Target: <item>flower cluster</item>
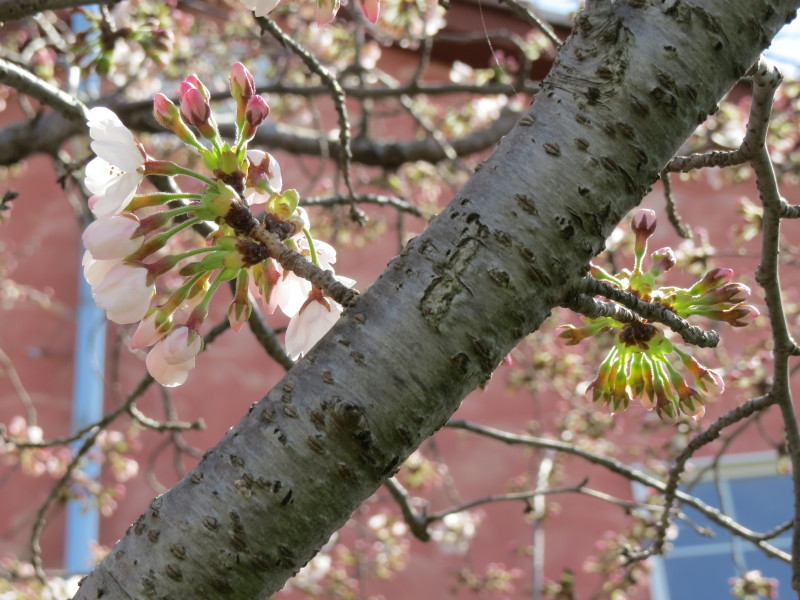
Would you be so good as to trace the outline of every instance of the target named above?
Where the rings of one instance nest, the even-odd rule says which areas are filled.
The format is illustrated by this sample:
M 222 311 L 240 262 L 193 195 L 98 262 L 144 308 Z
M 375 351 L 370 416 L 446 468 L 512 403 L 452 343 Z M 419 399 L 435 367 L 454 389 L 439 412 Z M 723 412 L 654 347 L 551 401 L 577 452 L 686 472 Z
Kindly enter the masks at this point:
M 222 282 L 232 282 L 234 297 L 227 310 L 231 327 L 238 331 L 249 318 L 255 298 L 270 315 L 278 307 L 291 319 L 286 336 L 287 352 L 296 359 L 320 339 L 341 314 L 342 307 L 304 279 L 285 269 L 269 256 L 265 246 L 245 236 L 238 224 L 250 217 L 250 207 L 262 206 L 266 209 L 261 223 L 288 246 L 322 269 L 331 270 L 337 254 L 331 246 L 311 237 L 308 215 L 299 205 L 299 194 L 293 189 L 282 191 L 281 167 L 269 153 L 246 147 L 270 112 L 265 100 L 256 94 L 253 76 L 238 62 L 230 71 L 230 91 L 236 103 L 236 140 L 232 145 L 222 139 L 210 107 L 210 93 L 194 74 L 181 83 L 179 107 L 161 93 L 154 97 L 154 114 L 159 123 L 177 135 L 184 143 L 198 151 L 211 178 L 172 162 L 152 159 L 113 112 L 100 106 L 89 111 L 88 120 L 92 149 L 97 156 L 86 167 L 85 185 L 93 195 L 88 204 L 97 219 L 84 230 L 84 275 L 91 286 L 94 299 L 112 321 L 121 324 L 139 323 L 131 338 L 132 349 L 151 347 L 146 360 L 148 371 L 160 384 L 170 387 L 184 383 L 203 345 L 199 330 L 208 313 L 210 301 Z M 201 183 L 202 189 L 196 193 L 136 193 L 145 175 L 186 175 Z M 206 238 L 199 247 L 170 252 L 178 234 L 191 227 L 205 228 Z M 156 284 L 163 275 L 177 272 L 181 284 L 169 294 L 157 294 Z M 338 276 L 341 283 L 351 286 L 355 281 Z
M 621 323 L 609 317 L 586 318 L 582 327 L 564 325 L 559 335 L 570 346 L 600 332 L 614 331 L 614 345 L 601 364 L 597 376 L 589 385 L 595 402 L 601 402 L 615 411 L 624 410 L 634 398 L 649 410 L 655 408 L 660 417 L 675 419 L 680 413 L 698 418 L 704 414 L 704 399 L 709 395 L 722 393 L 725 386 L 720 375 L 704 366 L 691 355 L 681 350 L 667 338 L 659 326 L 645 320 Z M 633 219 L 632 229 L 635 236 L 634 251 L 634 268 L 613 275 L 592 264 L 591 276 L 631 293 L 644 301 L 660 305 L 684 319 L 695 315 L 726 322 L 735 327 L 745 327 L 760 314 L 754 306 L 744 304 L 751 291 L 745 284 L 732 282 L 733 270 L 715 267 L 689 288 L 661 287 L 657 285 L 658 278 L 675 265 L 674 253 L 668 246 L 650 253 L 651 265 L 647 271 L 642 269 L 648 238 L 655 232 L 656 217 L 653 211 L 642 208 Z
M 317 0 L 316 5 L 316 19 L 319 26 L 325 25 L 334 19 L 342 3 L 340 0 Z M 255 16 L 260 17 L 265 17 L 278 6 L 281 0 L 241 0 L 245 7 L 254 12 Z M 378 19 L 380 7 L 380 0 L 357 0 L 358 5 L 363 15 L 372 23 L 376 23 Z

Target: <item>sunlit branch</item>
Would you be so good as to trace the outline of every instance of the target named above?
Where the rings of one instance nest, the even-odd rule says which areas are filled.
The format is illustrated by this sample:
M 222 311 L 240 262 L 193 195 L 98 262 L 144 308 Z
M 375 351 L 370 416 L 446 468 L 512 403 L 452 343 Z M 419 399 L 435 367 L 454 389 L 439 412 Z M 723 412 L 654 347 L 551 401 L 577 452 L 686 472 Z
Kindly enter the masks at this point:
M 518 2 L 517 0 L 500 0 L 500 3 L 507 6 L 518 16 L 525 20 L 535 28 L 540 30 L 556 49 L 559 49 L 563 43 L 557 36 L 549 24 L 536 15 L 529 7 L 527 3 Z
M 26 95 L 36 99 L 43 104 L 51 107 L 68 119 L 75 122 L 85 122 L 88 109 L 82 102 L 63 91 L 40 79 L 28 71 L 13 63 L 4 59 L 0 58 L 0 83 L 7 85 Z
M 800 473 L 800 429 L 797 422 L 797 416 L 793 405 L 788 360 L 797 346 L 789 331 L 781 293 L 779 273 L 780 239 L 780 222 L 782 210 L 782 201 L 771 160 L 766 147 L 766 127 L 764 125 L 761 137 L 753 141 L 754 154 L 751 162 L 755 175 L 760 198 L 763 206 L 761 262 L 755 278 L 764 290 L 772 334 L 773 350 L 773 385 L 771 393 L 780 408 L 784 423 L 789 456 L 794 474 Z M 753 77 L 755 90 L 750 114 L 759 113 L 762 122 L 769 122 L 773 94 L 782 79 L 778 70 L 761 60 Z M 800 528 L 795 528 L 792 539 L 792 554 L 795 558 L 792 564 L 792 587 L 800 594 Z M 800 479 L 796 475 L 793 479 L 794 493 L 794 521 L 800 523 Z
M 670 160 L 662 172 L 685 172 L 708 167 L 717 167 L 721 168 L 741 165 L 751 160 L 759 148 L 763 148 L 769 123 L 770 109 L 776 87 L 769 83 L 764 83 L 764 79 L 761 75 L 768 66 L 763 57 L 753 67 L 748 74 L 753 79 L 753 96 L 745 135 L 741 144 L 735 151 L 716 151 L 708 153 L 685 156 L 677 156 Z

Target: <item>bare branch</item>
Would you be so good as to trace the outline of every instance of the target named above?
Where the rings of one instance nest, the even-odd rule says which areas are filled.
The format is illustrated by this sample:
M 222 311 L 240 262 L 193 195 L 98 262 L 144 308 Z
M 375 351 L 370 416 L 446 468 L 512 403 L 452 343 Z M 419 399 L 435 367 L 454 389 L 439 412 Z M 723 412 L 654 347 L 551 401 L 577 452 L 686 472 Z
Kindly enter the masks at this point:
M 430 520 L 423 514 L 418 513 L 412 505 L 410 497 L 405 489 L 394 476 L 385 481 L 384 485 L 398 504 L 403 515 L 404 519 L 413 535 L 421 541 L 426 542 L 430 540 L 430 534 L 427 529 L 427 525 Z
M 667 171 L 663 171 L 660 178 L 662 183 L 666 202 L 666 210 L 669 221 L 679 236 L 685 239 L 692 239 L 692 234 L 691 229 L 686 226 L 682 221 L 676 207 L 671 187 L 670 175 Z
M 278 339 L 275 330 L 270 327 L 266 324 L 257 310 L 253 310 L 248 320 L 248 324 L 253 335 L 268 355 L 281 365 L 287 371 L 294 365 L 294 361 L 287 354 L 284 347 Z
M 763 208 L 761 261 L 755 278 L 764 290 L 771 328 L 773 345 L 773 388 L 771 393 L 780 408 L 784 423 L 789 456 L 794 474 L 794 521 L 800 523 L 800 477 L 795 476 L 800 472 L 800 431 L 792 398 L 788 360 L 797 346 L 789 332 L 780 288 L 779 269 L 780 243 L 780 223 L 783 205 L 771 160 L 766 147 L 766 125 L 769 121 L 773 95 L 782 78 L 778 70 L 761 59 L 753 76 L 754 92 L 750 118 L 757 114 L 761 125 L 757 130 L 760 136 L 749 143 L 753 151 L 752 164 Z M 792 554 L 797 558 L 792 566 L 792 586 L 800 594 L 800 528 L 795 528 L 792 540 Z
M 423 218 L 424 216 L 419 208 L 398 197 L 393 196 L 370 194 L 357 194 L 355 197 L 357 203 L 362 204 L 374 204 L 380 206 L 389 206 L 398 210 L 399 212 L 408 213 L 418 217 Z M 305 197 L 300 200 L 300 205 L 305 207 L 312 206 L 317 206 L 326 207 L 346 204 L 350 202 L 349 198 L 339 194 L 321 197 Z
M 542 32 L 553 45 L 558 50 L 563 43 L 557 36 L 551 27 L 543 20 L 536 15 L 529 7 L 527 3 L 525 4 L 516 0 L 500 0 L 500 3 L 507 6 L 518 16 Z
M 339 155 L 340 168 L 351 202 L 351 217 L 363 225 L 366 220 L 365 216 L 356 205 L 355 194 L 351 178 L 350 167 L 352 159 L 352 152 L 350 146 L 350 124 L 345 103 L 345 94 L 337 79 L 312 55 L 304 48 L 281 30 L 276 23 L 267 17 L 255 17 L 257 21 L 263 30 L 269 31 L 281 44 L 290 48 L 294 54 L 298 56 L 310 71 L 318 75 L 329 89 L 339 119 L 339 142 L 342 150 Z
M 616 459 L 596 454 L 567 443 L 548 439 L 510 433 L 462 420 L 449 420 L 446 426 L 468 431 L 512 445 L 522 445 L 539 448 L 547 448 L 582 458 L 593 464 L 601 466 L 632 481 L 651 487 L 661 492 L 666 491 L 666 483 L 639 470 L 629 466 Z M 752 543 L 767 555 L 791 564 L 791 556 L 787 553 L 761 539 L 761 535 L 741 525 L 725 514 L 695 497 L 682 491 L 676 491 L 676 498 L 699 511 L 711 521 L 731 532 L 735 535 Z
M 669 526 L 672 506 L 677 496 L 681 476 L 689 459 L 701 448 L 716 440 L 720 435 L 723 429 L 752 415 L 765 409 L 775 403 L 775 398 L 771 395 L 766 395 L 759 398 L 751 400 L 730 411 L 715 421 L 704 431 L 692 438 L 683 450 L 678 454 L 670 470 L 664 491 L 665 508 L 657 525 L 655 537 L 650 547 L 646 550 L 628 555 L 630 561 L 642 560 L 652 555 L 662 554 L 667 530 Z M 761 535 L 753 539 L 764 539 Z

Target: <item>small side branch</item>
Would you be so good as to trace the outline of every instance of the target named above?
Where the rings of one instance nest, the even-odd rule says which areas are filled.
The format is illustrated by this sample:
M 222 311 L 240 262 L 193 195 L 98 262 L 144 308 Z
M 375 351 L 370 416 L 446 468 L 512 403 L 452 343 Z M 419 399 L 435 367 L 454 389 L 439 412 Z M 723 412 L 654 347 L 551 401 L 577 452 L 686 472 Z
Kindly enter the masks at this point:
M 639 470 L 629 466 L 616 459 L 594 453 L 565 442 L 530 436 L 514 434 L 463 420 L 448 420 L 447 427 L 461 429 L 511 445 L 521 445 L 537 448 L 549 449 L 576 456 L 635 482 L 651 487 L 660 492 L 666 491 L 666 483 Z M 781 550 L 762 539 L 762 535 L 743 526 L 717 509 L 692 495 L 678 490 L 674 495 L 678 500 L 696 509 L 711 521 L 737 536 L 750 542 L 761 550 L 768 556 L 777 558 L 787 563 L 792 563 L 790 554 Z
M 751 400 L 727 413 L 715 421 L 704 431 L 692 438 L 684 449 L 678 454 L 669 472 L 664 492 L 664 510 L 656 527 L 655 537 L 651 545 L 647 550 L 628 554 L 628 561 L 644 560 L 650 556 L 663 553 L 667 530 L 670 524 L 670 518 L 676 498 L 681 477 L 689 460 L 698 450 L 719 438 L 724 429 L 755 414 L 764 410 L 775 403 L 775 398 L 770 394 Z M 770 539 L 758 534 L 755 539 Z
M 673 330 L 687 343 L 700 347 L 716 347 L 719 342 L 719 334 L 715 331 L 706 331 L 691 325 L 664 306 L 645 302 L 632 294 L 591 277 L 585 277 L 577 287 L 576 292 L 561 304 L 589 317 L 604 316 L 610 316 L 622 322 L 631 322 L 627 314 L 620 312 L 621 320 L 611 313 L 617 309 L 606 308 L 605 304 L 588 297 L 596 295 L 603 296 L 620 304 L 647 320 L 661 323 Z M 585 298 L 594 302 L 588 302 Z M 587 309 L 588 313 L 582 310 Z
M 355 201 L 360 204 L 372 204 L 384 207 L 386 206 L 391 207 L 400 212 L 411 214 L 418 217 L 423 218 L 424 216 L 419 208 L 398 197 L 392 196 L 372 194 L 356 194 Z M 300 205 L 305 207 L 312 206 L 320 206 L 325 207 L 341 205 L 351 202 L 350 197 L 339 194 L 320 197 L 306 197 L 301 199 Z

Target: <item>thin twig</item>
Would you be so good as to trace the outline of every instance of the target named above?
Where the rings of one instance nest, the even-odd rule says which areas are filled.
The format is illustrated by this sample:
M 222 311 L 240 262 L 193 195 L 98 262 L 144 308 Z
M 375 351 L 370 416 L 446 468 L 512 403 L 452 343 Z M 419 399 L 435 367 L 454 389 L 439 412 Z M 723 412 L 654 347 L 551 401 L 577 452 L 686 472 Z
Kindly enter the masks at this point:
M 362 204 L 372 204 L 380 206 L 388 206 L 394 208 L 400 212 L 408 213 L 418 217 L 423 218 L 424 216 L 421 210 L 417 207 L 400 198 L 393 196 L 373 194 L 357 194 L 355 198 L 357 203 Z M 328 196 L 305 197 L 300 200 L 300 205 L 304 207 L 315 206 L 320 206 L 324 207 L 342 205 L 350 202 L 350 198 L 340 194 L 336 194 Z
M 342 150 L 339 155 L 340 167 L 347 191 L 351 199 L 351 217 L 362 224 L 366 221 L 365 215 L 357 206 L 355 200 L 355 194 L 351 178 L 350 167 L 352 159 L 352 153 L 350 145 L 350 125 L 345 102 L 345 93 L 338 81 L 317 59 L 298 43 L 284 33 L 276 23 L 267 17 L 255 17 L 262 30 L 268 31 L 283 45 L 290 48 L 295 55 L 299 57 L 309 70 L 319 76 L 322 81 L 329 89 L 339 120 L 339 140 Z
M 701 448 L 716 440 L 724 429 L 729 426 L 765 409 L 775 403 L 775 398 L 771 395 L 766 395 L 747 402 L 730 411 L 715 421 L 704 431 L 693 437 L 682 451 L 677 456 L 669 472 L 664 491 L 664 499 L 665 509 L 656 527 L 656 534 L 649 548 L 643 551 L 627 554 L 630 562 L 641 560 L 662 553 L 666 537 L 666 533 L 670 523 L 670 514 L 677 495 L 681 476 L 689 459 Z
M 447 427 L 465 430 L 511 445 L 521 445 L 539 448 L 549 448 L 559 452 L 580 457 L 589 462 L 603 467 L 632 481 L 637 482 L 661 492 L 666 491 L 666 483 L 616 459 L 591 452 L 569 443 L 530 436 L 514 434 L 463 420 L 457 419 L 448 421 Z M 748 529 L 720 511 L 691 495 L 678 490 L 675 497 L 682 502 L 696 509 L 710 520 L 737 536 L 750 542 L 769 556 L 779 559 L 787 563 L 791 563 L 791 556 L 760 538 L 761 534 Z
M 669 221 L 678 235 L 684 239 L 692 239 L 692 234 L 691 229 L 686 226 L 678 213 L 671 187 L 670 174 L 666 171 L 661 172 L 661 180 L 663 187 L 666 204 L 666 210 Z

